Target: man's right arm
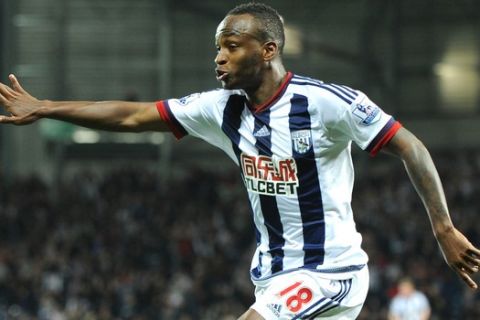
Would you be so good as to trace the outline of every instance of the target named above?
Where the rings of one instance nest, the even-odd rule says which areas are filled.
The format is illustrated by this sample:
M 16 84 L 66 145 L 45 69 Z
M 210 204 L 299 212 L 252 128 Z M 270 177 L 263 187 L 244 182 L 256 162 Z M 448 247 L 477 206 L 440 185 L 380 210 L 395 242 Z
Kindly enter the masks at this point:
M 43 106 L 36 113 L 42 118 L 47 118 L 65 121 L 89 128 L 113 131 L 135 132 L 150 131 L 166 131 L 167 127 L 160 117 L 156 107 L 155 102 L 131 102 L 121 101 L 83 102 L 63 101 L 57 102 L 49 101 L 45 101 Z
M 39 100 L 32 96 L 22 88 L 15 76 L 10 75 L 11 87 L 0 83 L 0 103 L 10 115 L 4 116 L 0 116 L 0 123 L 9 123 L 17 125 L 24 125 L 29 124 L 43 118 L 49 118 L 68 122 L 90 128 L 112 131 L 137 132 L 146 131 L 167 131 L 167 125 L 161 118 L 157 110 L 155 102 L 101 101 L 103 102 L 83 101 L 59 101 Z

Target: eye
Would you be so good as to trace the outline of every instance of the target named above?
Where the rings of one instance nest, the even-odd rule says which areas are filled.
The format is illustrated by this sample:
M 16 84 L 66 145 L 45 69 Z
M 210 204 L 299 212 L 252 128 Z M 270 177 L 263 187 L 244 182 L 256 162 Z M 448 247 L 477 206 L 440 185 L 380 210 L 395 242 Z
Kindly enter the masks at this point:
M 240 48 L 240 45 L 237 43 L 229 43 L 227 46 L 227 50 L 232 53 L 236 51 Z

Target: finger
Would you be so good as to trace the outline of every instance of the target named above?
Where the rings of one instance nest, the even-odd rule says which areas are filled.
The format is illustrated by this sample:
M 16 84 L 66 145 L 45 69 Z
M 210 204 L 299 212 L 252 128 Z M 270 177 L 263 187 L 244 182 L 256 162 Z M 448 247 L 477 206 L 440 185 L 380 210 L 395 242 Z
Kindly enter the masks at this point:
M 461 278 L 469 287 L 473 289 L 477 289 L 478 287 L 477 285 L 467 273 L 460 268 L 459 267 L 455 267 L 454 269 Z
M 1 94 L 6 98 L 11 98 L 15 95 L 15 91 L 6 85 L 5 85 L 2 83 L 0 83 L 0 94 Z
M 478 270 L 477 268 L 469 265 L 465 263 L 459 263 L 457 267 L 457 269 L 463 272 L 465 272 L 471 275 L 472 274 L 476 273 Z
M 466 255 L 463 256 L 463 260 L 472 266 L 477 268 L 477 272 L 480 267 L 480 259 L 477 258 L 471 255 L 466 254 Z
M 0 123 L 3 124 L 23 125 L 29 124 L 29 123 L 33 122 L 28 118 L 13 116 L 0 116 Z
M 0 116 L 0 123 L 4 123 L 6 124 L 13 123 L 18 120 L 18 118 L 13 116 Z
M 465 264 L 462 269 L 464 271 L 471 275 L 475 274 L 478 270 L 478 267 L 474 266 L 472 266 Z
M 32 123 L 39 119 L 39 118 L 32 113 L 29 114 L 21 116 L 9 115 L 11 116 L 0 116 L 0 123 L 12 124 L 17 125 L 27 125 Z
M 20 84 L 15 75 L 11 74 L 10 73 L 9 78 L 15 91 L 19 92 L 24 93 L 25 91 Z
M 467 250 L 467 254 L 474 256 L 475 256 L 475 257 L 480 259 L 480 250 L 474 247 L 471 248 Z
M 8 101 L 3 95 L 0 91 L 0 103 L 4 105 L 6 105 L 6 104 Z
M 474 282 L 470 276 L 465 274 L 461 274 L 463 275 L 460 275 L 464 282 L 471 288 L 476 290 L 477 288 L 478 290 L 478 285 Z

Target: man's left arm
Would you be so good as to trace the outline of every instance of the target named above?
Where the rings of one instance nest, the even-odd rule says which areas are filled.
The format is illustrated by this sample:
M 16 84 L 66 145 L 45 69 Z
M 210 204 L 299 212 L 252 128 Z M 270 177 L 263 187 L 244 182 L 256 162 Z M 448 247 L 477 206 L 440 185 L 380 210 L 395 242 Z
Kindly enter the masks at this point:
M 402 127 L 382 149 L 382 151 L 396 156 L 400 158 L 404 164 L 410 179 L 421 199 L 426 209 L 432 226 L 433 232 L 438 242 L 444 257 L 449 266 L 473 289 L 477 289 L 477 284 L 472 280 L 471 276 L 480 270 L 480 250 L 471 244 L 469 240 L 459 231 L 454 226 L 450 217 L 441 181 L 432 159 L 428 151 L 422 142 L 406 129 Z

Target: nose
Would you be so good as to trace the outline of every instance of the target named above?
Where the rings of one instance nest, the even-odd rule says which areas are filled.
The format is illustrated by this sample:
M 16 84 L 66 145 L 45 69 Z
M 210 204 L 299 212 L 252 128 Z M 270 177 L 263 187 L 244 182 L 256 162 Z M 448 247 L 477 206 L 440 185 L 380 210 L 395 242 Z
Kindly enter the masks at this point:
M 226 64 L 227 61 L 226 56 L 223 51 L 224 50 L 219 50 L 217 53 L 216 58 L 215 56 L 214 62 L 218 65 L 222 65 Z

